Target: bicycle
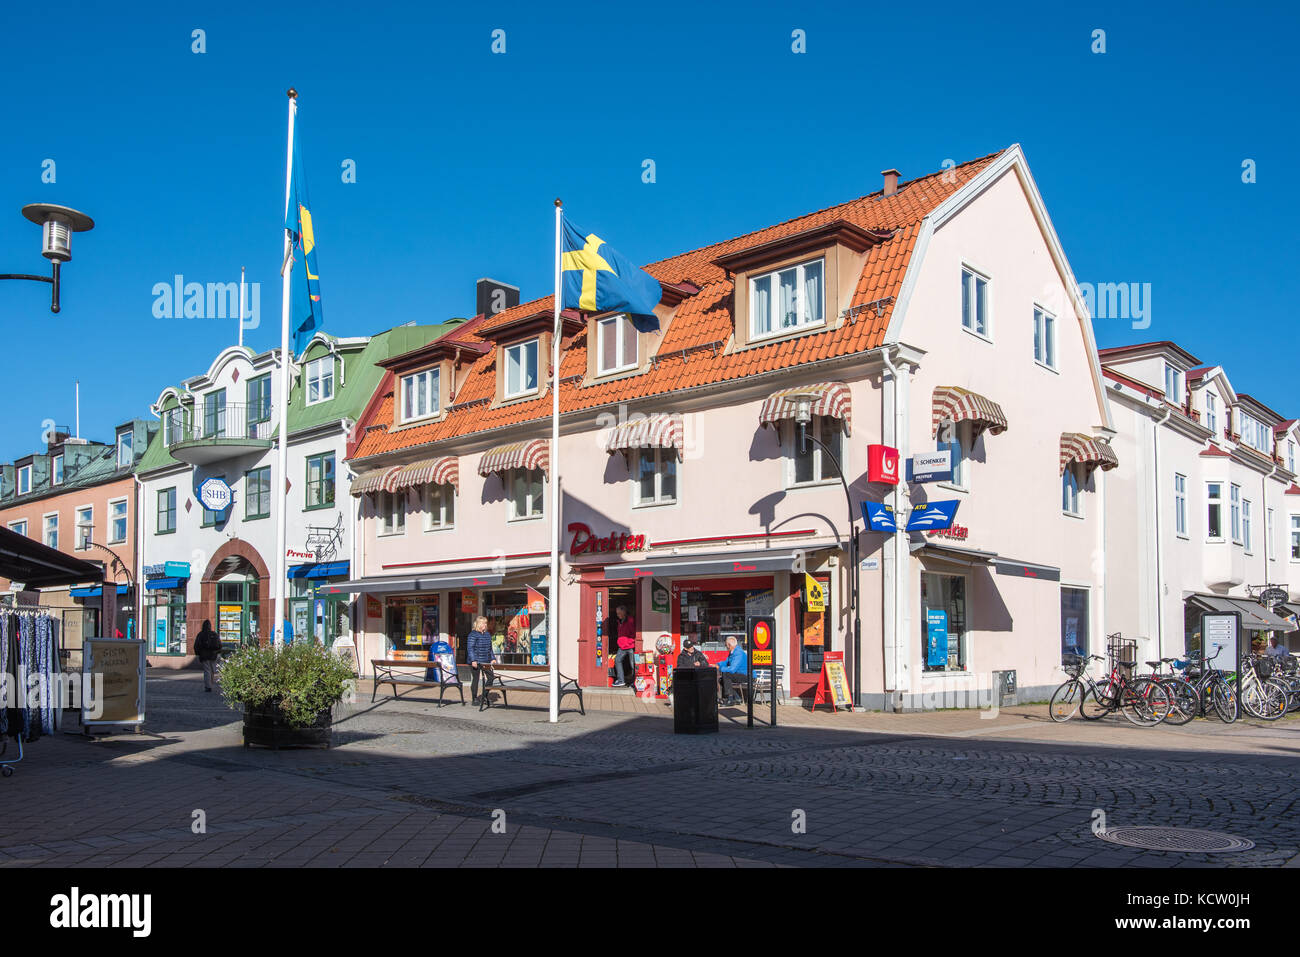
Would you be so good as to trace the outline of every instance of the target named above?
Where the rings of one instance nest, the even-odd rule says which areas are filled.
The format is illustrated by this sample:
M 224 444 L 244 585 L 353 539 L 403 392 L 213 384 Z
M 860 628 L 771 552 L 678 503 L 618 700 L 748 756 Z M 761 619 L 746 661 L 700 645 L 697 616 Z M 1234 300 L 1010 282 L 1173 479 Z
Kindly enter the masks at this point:
M 1114 711 L 1119 711 L 1132 723 L 1141 727 L 1153 727 L 1165 719 L 1172 707 L 1168 690 L 1146 676 L 1130 678 L 1125 675 L 1121 666 L 1116 664 L 1100 686 L 1084 669 L 1088 660 L 1106 660 L 1096 655 L 1081 656 L 1071 655 L 1063 658 L 1063 668 L 1072 676 L 1054 692 L 1049 704 L 1049 713 L 1053 721 L 1062 722 L 1070 719 L 1077 711 L 1085 720 L 1097 720 Z
M 1214 668 L 1212 664 L 1222 650 L 1221 648 L 1208 660 L 1202 655 L 1191 654 L 1187 656 L 1185 668 L 1189 675 L 1196 673 L 1195 684 L 1201 700 L 1199 713 L 1204 716 L 1208 716 L 1211 705 L 1223 723 L 1232 723 L 1239 717 L 1236 689 L 1228 680 L 1228 676 Z
M 1084 673 L 1085 659 L 1078 655 L 1067 654 L 1063 656 L 1061 668 L 1070 677 L 1055 690 L 1049 702 L 1049 714 L 1052 721 L 1059 723 L 1069 720 L 1079 711 L 1082 700 L 1087 694 L 1088 686 L 1085 682 L 1091 683 L 1091 679 Z
M 1165 719 L 1166 723 L 1176 726 L 1186 725 L 1201 712 L 1202 706 L 1201 695 L 1196 685 L 1184 676 L 1177 673 L 1174 666 L 1178 659 L 1174 658 L 1163 658 L 1156 661 L 1146 661 L 1147 665 L 1153 668 L 1152 679 L 1160 683 L 1170 695 L 1171 708 Z M 1167 664 L 1170 669 L 1168 674 L 1163 673 L 1161 668 Z
M 1289 697 L 1289 689 L 1287 685 L 1273 676 L 1273 662 L 1265 656 L 1252 655 L 1243 662 L 1240 698 L 1242 706 L 1250 715 L 1268 721 L 1278 720 L 1286 714 Z

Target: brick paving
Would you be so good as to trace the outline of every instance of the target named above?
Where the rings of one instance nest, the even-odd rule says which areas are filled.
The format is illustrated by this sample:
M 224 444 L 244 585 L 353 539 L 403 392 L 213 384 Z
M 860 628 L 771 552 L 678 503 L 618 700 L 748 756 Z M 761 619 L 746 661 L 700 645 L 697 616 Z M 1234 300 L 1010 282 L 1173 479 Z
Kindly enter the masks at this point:
M 339 867 L 498 866 L 623 867 L 876 866 L 1296 866 L 1300 852 L 1293 764 L 1300 737 L 1300 721 L 1219 723 L 1199 720 L 1184 728 L 1138 729 L 1118 720 L 1053 724 L 1041 706 L 1004 709 L 993 718 L 962 710 L 903 715 L 826 713 L 781 707 L 778 728 L 745 729 L 741 709 L 727 709 L 718 736 L 674 736 L 668 707 L 602 692 L 588 694 L 588 715 L 566 710 L 557 726 L 546 721 L 544 696 L 510 695 L 518 707 L 489 709 L 437 704 L 420 693 L 370 704 L 368 687 L 337 716 L 334 749 L 274 752 L 240 747 L 239 722 L 217 694 L 203 694 L 198 674 L 181 672 L 149 678 L 147 733 L 92 742 L 64 733 L 34 743 L 13 777 L 0 781 L 7 812 L 0 824 L 0 866 Z M 1122 847 L 1099 840 L 1090 830 L 1098 808 L 1109 824 L 1211 828 L 1255 841 L 1253 850 L 1230 854 L 1179 854 Z

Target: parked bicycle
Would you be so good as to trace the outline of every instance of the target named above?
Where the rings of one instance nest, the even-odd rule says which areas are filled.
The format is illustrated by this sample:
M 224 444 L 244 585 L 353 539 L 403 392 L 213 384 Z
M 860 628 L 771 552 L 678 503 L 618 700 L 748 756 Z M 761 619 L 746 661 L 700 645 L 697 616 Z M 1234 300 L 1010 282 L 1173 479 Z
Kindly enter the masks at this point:
M 1054 722 L 1068 721 L 1076 712 L 1087 720 L 1097 720 L 1117 710 L 1132 723 L 1141 727 L 1153 727 L 1166 719 L 1172 708 L 1170 693 L 1160 682 L 1148 676 L 1127 676 L 1125 666 L 1118 662 L 1113 664 L 1108 675 L 1098 684 L 1086 671 L 1087 661 L 1104 659 L 1099 656 L 1066 655 L 1063 659 L 1063 667 L 1071 677 L 1054 692 L 1049 704 L 1049 712 Z

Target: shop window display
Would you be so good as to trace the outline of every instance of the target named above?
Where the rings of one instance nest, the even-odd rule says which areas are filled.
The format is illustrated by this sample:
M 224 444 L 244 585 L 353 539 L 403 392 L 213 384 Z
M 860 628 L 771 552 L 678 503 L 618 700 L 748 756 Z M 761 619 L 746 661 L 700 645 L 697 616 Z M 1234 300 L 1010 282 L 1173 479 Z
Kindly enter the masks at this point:
M 681 594 L 680 615 L 678 631 L 682 638 L 691 637 L 705 653 L 713 652 L 726 653 L 726 638 L 733 637 L 747 650 L 747 618 L 773 616 L 775 604 L 772 588 L 762 589 L 733 589 L 682 590 Z
M 386 611 L 387 634 L 393 658 L 398 659 L 406 658 L 421 660 L 428 659 L 430 651 L 440 632 L 438 595 L 390 599 Z
M 489 631 L 493 637 L 493 650 L 503 664 L 548 665 L 545 614 L 529 613 L 527 592 L 523 590 L 485 593 L 483 613 L 489 620 Z

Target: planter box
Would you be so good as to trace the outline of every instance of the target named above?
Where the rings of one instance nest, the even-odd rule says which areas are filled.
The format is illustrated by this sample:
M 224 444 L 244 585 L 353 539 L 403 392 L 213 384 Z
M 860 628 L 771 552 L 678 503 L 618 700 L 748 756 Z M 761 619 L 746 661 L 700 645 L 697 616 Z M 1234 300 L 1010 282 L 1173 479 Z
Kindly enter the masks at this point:
M 245 748 L 254 745 L 278 749 L 282 747 L 330 747 L 332 731 L 332 707 L 320 712 L 313 724 L 300 728 L 293 728 L 287 723 L 278 709 L 264 707 L 256 709 L 245 708 L 243 728 L 243 742 Z

